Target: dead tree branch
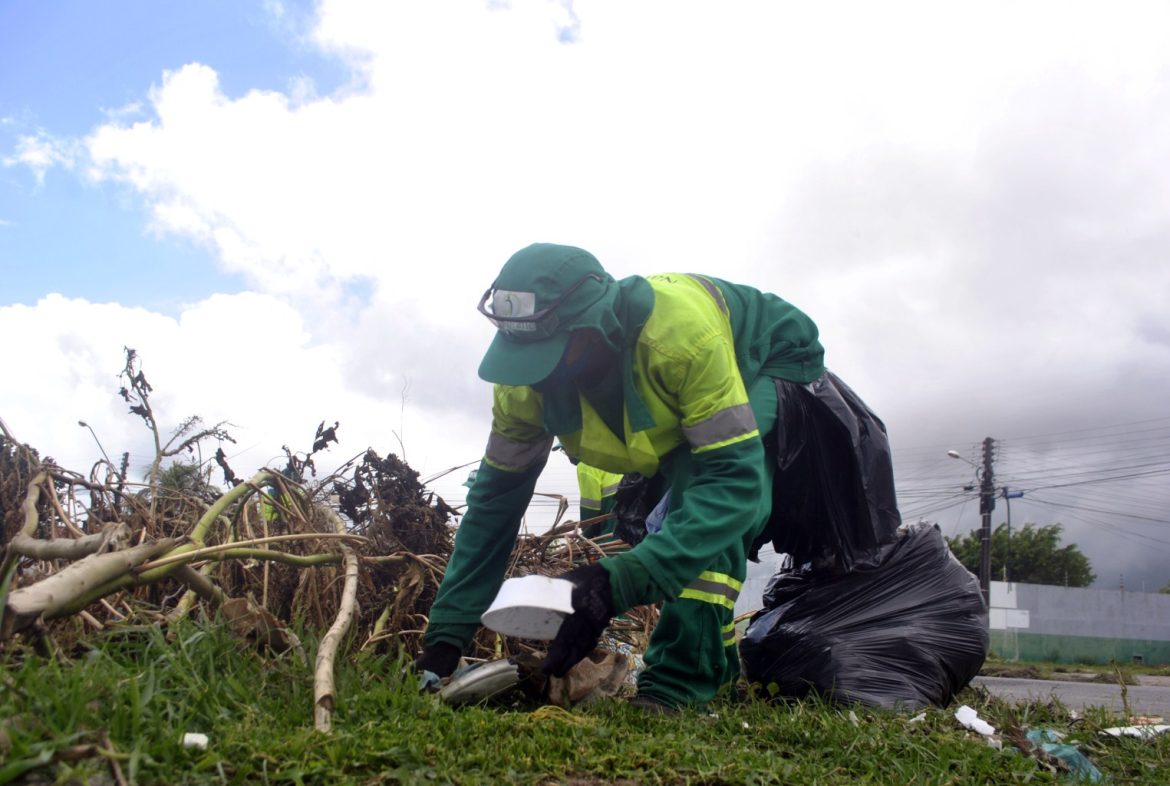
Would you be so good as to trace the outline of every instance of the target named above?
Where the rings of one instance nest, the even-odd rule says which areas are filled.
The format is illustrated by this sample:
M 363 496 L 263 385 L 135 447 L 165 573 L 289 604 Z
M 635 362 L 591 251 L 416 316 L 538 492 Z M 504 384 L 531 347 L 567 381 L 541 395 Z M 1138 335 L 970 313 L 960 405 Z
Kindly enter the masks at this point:
M 102 597 L 110 592 L 104 588 L 113 587 L 128 576 L 134 567 L 173 547 L 176 542 L 172 539 L 165 539 L 115 552 L 92 554 L 69 565 L 39 582 L 10 592 L 6 600 L 3 628 L 0 632 L 0 639 L 7 638 L 39 618 L 51 619 L 78 611 L 93 600 L 92 593 L 98 591 Z
M 354 551 L 343 543 L 342 548 L 345 564 L 345 581 L 339 610 L 336 619 L 321 641 L 315 666 L 314 722 L 316 730 L 325 733 L 330 732 L 335 699 L 334 663 L 341 641 L 352 625 L 357 612 L 356 594 L 358 583 L 359 561 Z M 339 536 L 345 534 L 345 526 L 339 516 L 325 508 L 326 515 L 332 522 Z
M 122 549 L 129 544 L 131 537 L 130 529 L 124 522 L 105 524 L 101 532 L 72 539 L 43 540 L 31 537 L 22 532 L 11 540 L 8 547 L 12 553 L 37 560 L 50 560 L 61 559 L 73 561 L 101 551 Z

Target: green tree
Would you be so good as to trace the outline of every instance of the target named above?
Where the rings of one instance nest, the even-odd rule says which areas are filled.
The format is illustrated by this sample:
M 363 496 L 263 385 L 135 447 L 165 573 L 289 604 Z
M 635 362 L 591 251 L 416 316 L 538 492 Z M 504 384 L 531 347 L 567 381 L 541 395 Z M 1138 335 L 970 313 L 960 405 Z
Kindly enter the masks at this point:
M 1163 594 L 1170 594 L 1170 581 L 1167 584 L 1158 590 L 1158 593 Z
M 993 530 L 991 542 L 991 580 L 1002 580 L 1006 562 L 1007 576 L 1013 582 L 1076 587 L 1086 587 L 1096 579 L 1088 559 L 1074 543 L 1061 548 L 1061 524 L 1041 526 L 1027 523 L 1023 528 L 1014 529 L 1009 537 L 1006 525 L 1002 524 Z M 980 530 L 973 530 L 964 536 L 946 539 L 949 547 L 959 561 L 973 573 L 978 575 L 981 551 Z
M 175 461 L 168 466 L 160 469 L 155 479 L 157 486 L 143 488 L 136 496 L 147 507 L 155 510 L 158 521 L 164 523 L 162 532 L 167 535 L 183 534 L 206 511 L 207 507 L 218 499 L 223 492 L 210 483 L 201 465 L 197 462 Z

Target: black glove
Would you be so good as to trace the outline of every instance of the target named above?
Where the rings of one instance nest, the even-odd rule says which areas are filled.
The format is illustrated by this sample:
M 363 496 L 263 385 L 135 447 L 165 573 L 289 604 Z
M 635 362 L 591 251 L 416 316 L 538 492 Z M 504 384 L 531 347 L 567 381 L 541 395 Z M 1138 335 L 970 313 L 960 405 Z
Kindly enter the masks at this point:
M 414 670 L 419 673 L 429 671 L 441 678 L 449 676 L 454 672 L 462 655 L 460 648 L 446 642 L 438 642 L 425 648 L 423 652 L 414 662 Z
M 574 611 L 562 623 L 542 665 L 542 672 L 561 678 L 576 664 L 593 650 L 613 614 L 613 605 L 608 573 L 598 562 L 572 570 L 558 577 L 573 582 L 571 600 Z

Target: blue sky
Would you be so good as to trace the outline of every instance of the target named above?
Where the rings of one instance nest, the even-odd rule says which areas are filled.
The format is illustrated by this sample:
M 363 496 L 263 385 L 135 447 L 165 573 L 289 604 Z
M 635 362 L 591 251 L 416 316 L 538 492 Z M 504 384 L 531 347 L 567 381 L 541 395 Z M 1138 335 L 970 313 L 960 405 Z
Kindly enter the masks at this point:
M 904 513 L 938 521 L 949 535 L 977 525 L 979 505 L 962 491 L 972 468 L 945 456 L 950 448 L 972 458 L 985 435 L 998 439 L 997 477 L 1030 493 L 1012 503 L 1013 521 L 1065 522 L 1070 540 L 1084 544 L 1105 584 L 1124 573 L 1158 587 L 1170 578 L 1170 500 L 1165 489 L 1170 433 L 1170 10 L 1163 3 L 989 2 L 970 7 L 930 2 L 783 4 L 775 2 L 538 0 L 211 2 L 7 2 L 0 5 L 0 328 L 7 340 L 0 415 L 16 435 L 72 468 L 88 468 L 98 454 L 84 419 L 110 450 L 146 467 L 152 444 L 116 396 L 123 346 L 137 349 L 166 423 L 194 414 L 233 424 L 239 475 L 279 459 L 282 445 L 308 445 L 317 422 L 341 420 L 340 442 L 325 461 L 341 462 L 367 448 L 402 453 L 426 478 L 479 457 L 487 434 L 490 391 L 474 374 L 492 331 L 473 307 L 506 257 L 534 240 L 583 245 L 616 274 L 700 271 L 774 291 L 807 311 L 819 325 L 829 364 L 884 418 L 895 448 Z M 544 490 L 574 494 L 571 467 L 554 455 Z M 441 494 L 461 498 L 463 473 L 436 482 Z
M 312 3 L 285 3 L 279 19 L 268 10 L 275 5 L 247 0 L 212 0 L 162 5 L 141 0 L 100 3 L 66 0 L 59 2 L 12 2 L 0 4 L 0 119 L 0 149 L 11 150 L 19 137 L 44 132 L 58 138 L 81 138 L 108 118 L 108 114 L 142 103 L 148 86 L 158 83 L 163 72 L 196 61 L 217 69 L 225 95 L 238 97 L 250 90 L 284 90 L 295 77 L 309 75 L 324 92 L 334 89 L 350 75 L 343 64 L 299 39 L 312 21 Z M 0 169 L 0 256 L 7 298 L 30 305 L 49 290 L 100 301 L 112 300 L 173 313 L 181 302 L 242 288 L 241 278 L 220 271 L 204 249 L 146 232 L 141 207 L 135 196 L 116 186 L 90 183 L 64 172 L 48 172 L 41 183 L 30 170 Z

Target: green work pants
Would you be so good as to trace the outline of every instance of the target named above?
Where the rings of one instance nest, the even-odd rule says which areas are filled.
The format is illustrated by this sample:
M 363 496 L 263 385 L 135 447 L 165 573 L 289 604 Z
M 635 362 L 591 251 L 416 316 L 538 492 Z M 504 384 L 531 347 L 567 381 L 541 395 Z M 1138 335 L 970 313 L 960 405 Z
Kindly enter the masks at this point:
M 768 520 L 776 464 L 774 450 L 765 449 L 767 482 L 762 492 L 766 498 L 759 507 L 758 520 L 743 520 L 742 536 L 714 558 L 701 575 L 676 598 L 665 602 L 644 657 L 645 667 L 638 678 L 638 692 L 671 706 L 701 706 L 713 698 L 722 686 L 734 682 L 741 672 L 734 627 L 734 605 L 746 576 L 747 554 Z M 748 392 L 759 430 L 767 446 L 774 440 L 768 439 L 777 422 L 777 396 L 774 379 L 760 377 Z M 683 488 L 692 466 L 689 451 L 677 451 L 663 467 L 672 487 Z

